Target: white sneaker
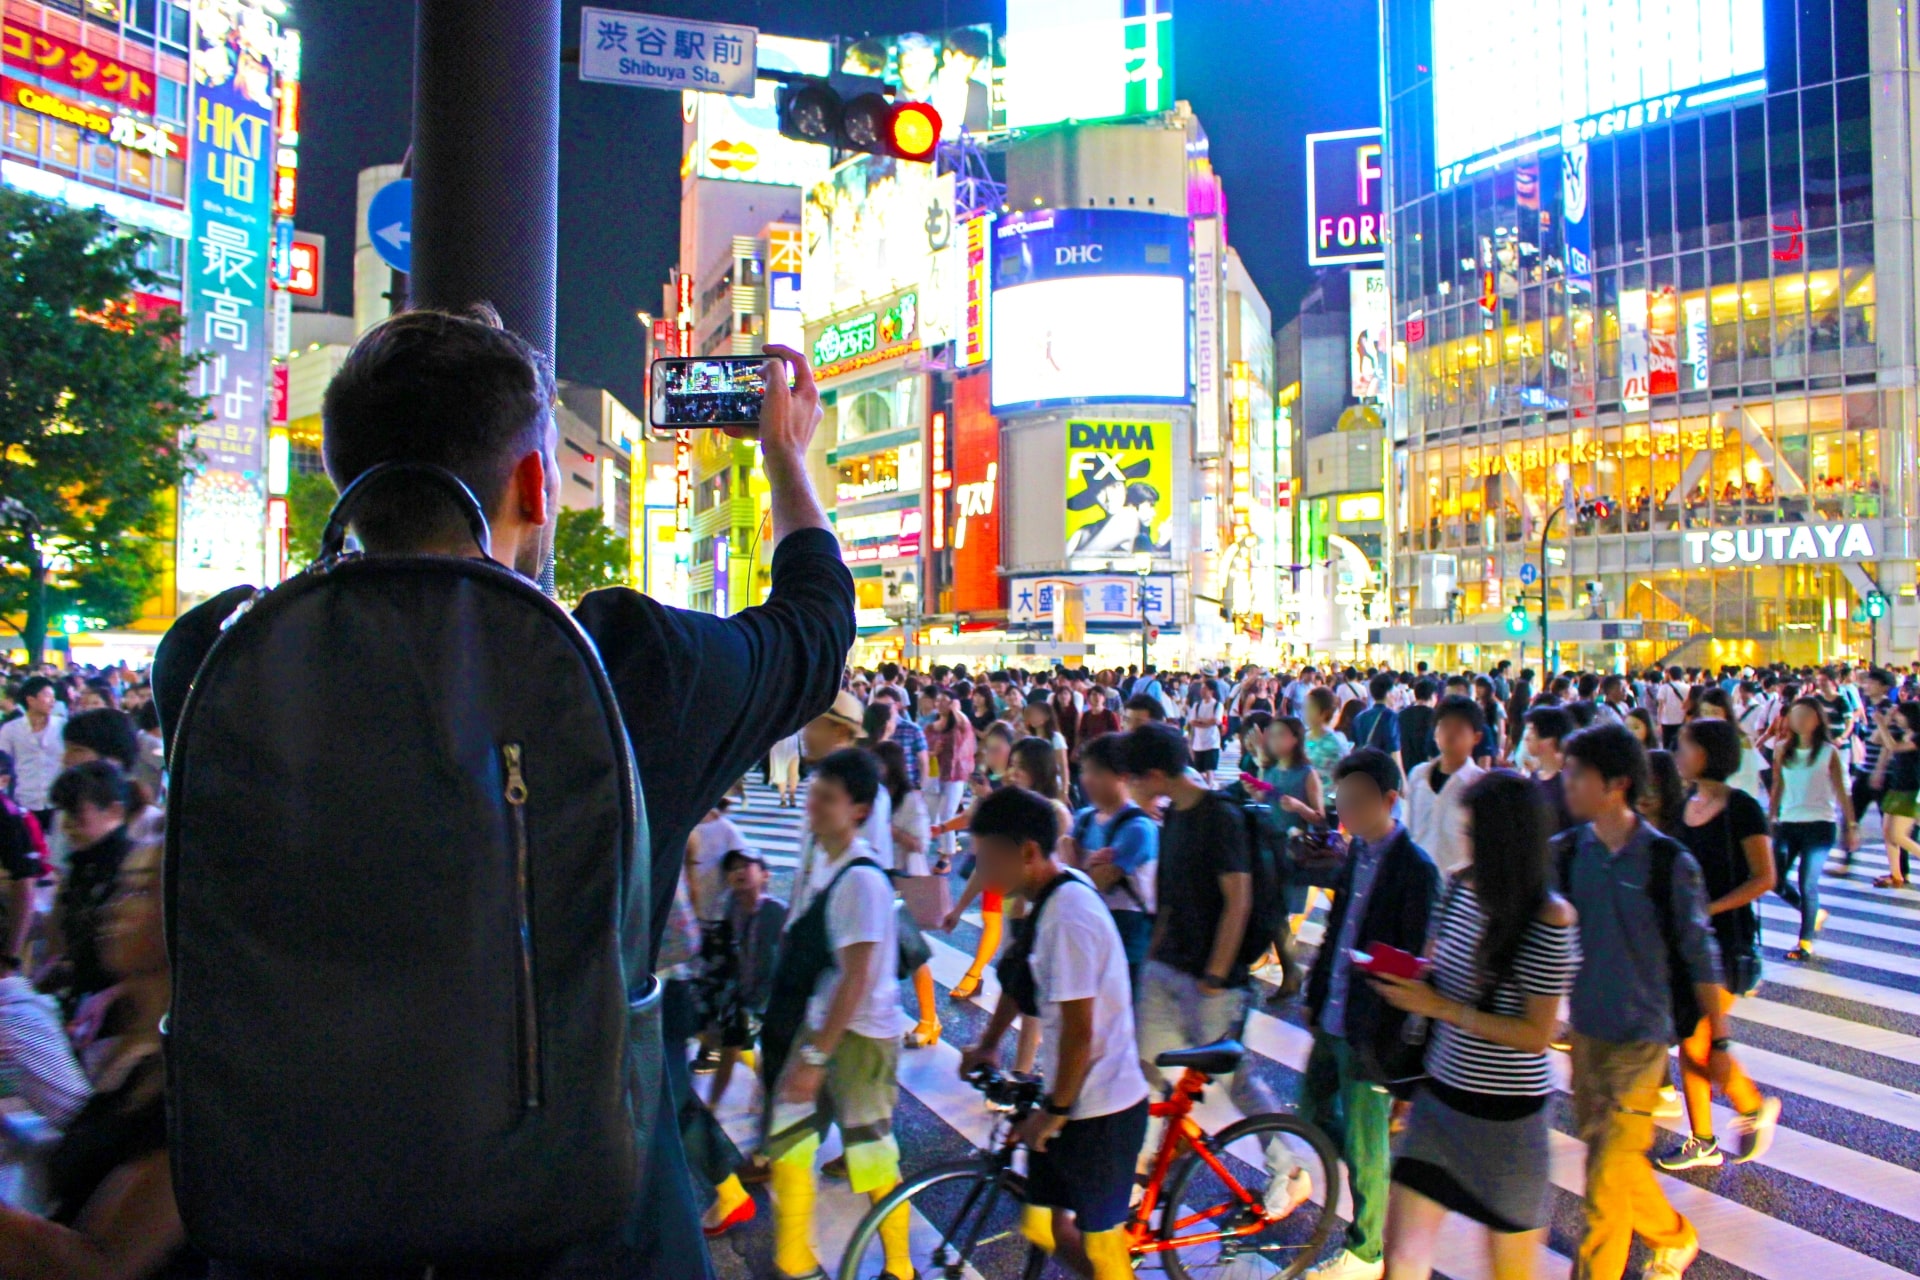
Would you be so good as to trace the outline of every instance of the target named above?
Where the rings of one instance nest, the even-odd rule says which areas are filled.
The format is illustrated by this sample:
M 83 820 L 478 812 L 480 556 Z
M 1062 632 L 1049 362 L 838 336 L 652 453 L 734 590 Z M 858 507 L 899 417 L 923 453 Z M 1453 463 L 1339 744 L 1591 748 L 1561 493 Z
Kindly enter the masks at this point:
M 1697 1239 L 1684 1247 L 1657 1250 L 1643 1272 L 1641 1280 L 1681 1280 L 1686 1270 L 1698 1256 L 1699 1247 Z
M 1383 1280 L 1385 1273 L 1384 1259 L 1372 1262 L 1360 1260 L 1351 1250 L 1343 1250 L 1338 1255 L 1314 1267 L 1306 1273 L 1306 1280 Z
M 1269 1184 L 1264 1197 L 1266 1211 L 1270 1218 L 1277 1221 L 1289 1216 L 1311 1198 L 1312 1190 L 1311 1177 L 1304 1168 L 1297 1166 L 1283 1178 L 1274 1178 Z
M 1660 1088 L 1659 1099 L 1651 1113 L 1657 1118 L 1673 1118 L 1681 1116 L 1685 1109 L 1683 1100 L 1677 1089 L 1670 1085 Z
M 1759 1159 L 1770 1147 L 1783 1106 L 1777 1096 L 1764 1097 L 1759 1109 L 1751 1115 L 1741 1116 L 1734 1124 L 1735 1163 L 1746 1163 Z

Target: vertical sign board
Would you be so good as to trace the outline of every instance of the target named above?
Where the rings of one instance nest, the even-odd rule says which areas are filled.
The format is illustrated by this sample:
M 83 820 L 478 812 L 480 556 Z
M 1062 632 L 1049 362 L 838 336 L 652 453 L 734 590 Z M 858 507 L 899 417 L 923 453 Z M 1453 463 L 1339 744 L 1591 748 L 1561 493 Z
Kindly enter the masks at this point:
M 965 254 L 964 296 L 960 343 L 956 346 L 955 361 L 957 367 L 968 368 L 985 364 L 990 356 L 990 320 L 991 290 L 990 249 L 993 214 L 984 213 L 968 218 L 963 224 L 963 246 Z
M 1219 402 L 1220 309 L 1220 260 L 1218 219 L 1206 218 L 1193 221 L 1194 305 L 1194 423 L 1196 452 L 1202 456 L 1217 455 L 1221 449 Z
M 1378 264 L 1384 262 L 1384 237 L 1387 218 L 1382 130 L 1378 127 L 1307 135 L 1309 264 L 1317 266 Z
M 1620 347 L 1619 363 L 1621 399 L 1624 407 L 1631 412 L 1649 409 L 1651 388 L 1648 293 L 1644 288 L 1621 291 L 1619 303 Z
M 982 371 L 955 379 L 952 410 L 953 438 L 952 608 L 955 613 L 991 612 L 1001 607 L 1000 549 L 1001 513 L 999 482 L 1000 427 L 990 405 L 990 374 Z
M 1710 354 L 1708 316 L 1708 304 L 1705 296 L 1690 296 L 1684 300 L 1686 335 L 1686 359 L 1692 376 L 1691 389 L 1706 389 L 1709 380 Z
M 1652 395 L 1673 394 L 1679 390 L 1678 322 L 1679 307 L 1674 287 L 1666 284 L 1649 295 L 1648 320 L 1649 388 Z
M 1390 356 L 1390 307 L 1385 270 L 1380 268 L 1355 268 L 1349 272 L 1350 361 L 1350 389 L 1353 396 L 1363 402 L 1385 402 L 1388 394 L 1388 363 Z
M 181 486 L 177 559 L 177 607 L 182 611 L 230 586 L 263 581 L 266 573 L 266 455 L 270 334 L 267 301 L 273 172 L 272 134 L 277 26 L 272 18 L 240 0 L 194 0 L 189 200 L 193 236 L 188 247 L 187 348 L 208 358 L 197 372 L 197 392 L 208 397 L 208 419 L 194 433 L 201 460 Z

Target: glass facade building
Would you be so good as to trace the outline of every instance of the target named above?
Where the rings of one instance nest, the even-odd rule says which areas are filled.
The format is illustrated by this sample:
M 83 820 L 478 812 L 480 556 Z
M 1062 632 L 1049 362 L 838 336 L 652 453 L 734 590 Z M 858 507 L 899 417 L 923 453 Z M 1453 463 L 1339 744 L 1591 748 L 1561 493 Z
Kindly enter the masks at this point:
M 1662 9 L 1678 31 L 1639 30 L 1604 0 L 1540 0 L 1519 39 L 1472 21 L 1454 0 L 1386 0 L 1384 49 L 1392 212 L 1389 257 L 1400 377 L 1393 403 L 1393 579 L 1402 640 L 1460 642 L 1448 620 L 1500 620 L 1516 602 L 1538 611 L 1542 583 L 1521 584 L 1541 567 L 1553 621 L 1569 638 L 1562 662 L 1639 663 L 1670 655 L 1704 664 L 1869 656 L 1912 656 L 1919 621 L 1909 537 L 1916 504 L 1911 171 L 1904 11 L 1889 0 L 1677 0 Z M 1515 139 L 1539 101 L 1511 101 L 1557 72 L 1555 51 L 1587 68 L 1582 84 L 1552 87 L 1560 108 L 1547 127 Z M 1601 640 L 1600 619 L 1662 622 L 1637 641 Z M 1863 603 L 1875 589 L 1891 598 L 1877 638 Z

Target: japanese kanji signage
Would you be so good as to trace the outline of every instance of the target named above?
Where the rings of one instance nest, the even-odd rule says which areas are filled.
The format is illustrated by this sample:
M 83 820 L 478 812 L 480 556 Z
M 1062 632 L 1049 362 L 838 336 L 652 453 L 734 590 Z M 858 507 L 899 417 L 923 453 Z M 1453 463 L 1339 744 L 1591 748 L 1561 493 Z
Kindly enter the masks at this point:
M 1143 579 L 1133 574 L 1054 574 L 1010 579 L 1007 629 L 1051 628 L 1059 594 L 1075 590 L 1083 591 L 1085 621 L 1090 629 L 1113 631 L 1140 627 L 1143 613 L 1148 624 L 1162 629 L 1173 626 L 1173 576 L 1159 573 Z
M 198 372 L 200 394 L 208 396 L 209 417 L 195 433 L 202 464 L 182 485 L 177 582 L 181 609 L 234 584 L 263 581 L 266 570 L 266 431 L 270 386 L 267 292 L 272 214 L 275 22 L 265 14 L 237 0 L 195 0 L 191 125 L 193 145 L 188 194 L 193 233 L 188 249 L 188 346 L 209 356 Z
M 155 103 L 154 74 L 129 67 L 106 54 L 90 50 L 77 43 L 28 27 L 18 20 L 10 19 L 0 22 L 0 55 L 4 62 L 56 82 L 124 105 L 142 113 L 152 113 Z
M 757 29 L 749 27 L 586 7 L 581 10 L 580 78 L 585 81 L 676 90 L 690 90 L 748 96 L 755 94 Z

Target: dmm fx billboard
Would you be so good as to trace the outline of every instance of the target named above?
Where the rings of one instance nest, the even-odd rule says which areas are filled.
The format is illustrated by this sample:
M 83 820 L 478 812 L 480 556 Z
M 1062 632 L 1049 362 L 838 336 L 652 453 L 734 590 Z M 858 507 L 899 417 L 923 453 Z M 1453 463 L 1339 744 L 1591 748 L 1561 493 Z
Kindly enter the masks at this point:
M 1878 559 L 1881 530 L 1877 522 L 1804 523 L 1691 531 L 1684 533 L 1687 567 L 1862 562 Z
M 1381 129 L 1377 127 L 1307 135 L 1309 264 L 1315 265 L 1357 265 L 1383 263 L 1386 214 L 1385 169 Z
M 1172 555 L 1173 448 L 1171 424 L 1164 422 L 1125 422 L 1088 419 L 1067 420 L 1065 551 L 1070 564 L 1106 568 L 1106 562 L 1145 553 L 1163 557 Z
M 177 573 L 178 607 L 183 609 L 232 585 L 265 580 L 266 474 L 265 470 L 269 379 L 267 295 L 273 165 L 274 65 L 277 25 L 265 13 L 239 0 L 195 0 L 190 125 L 192 142 L 188 197 L 193 235 L 188 249 L 186 342 L 190 350 L 208 357 L 197 372 L 197 392 L 208 397 L 208 419 L 194 433 L 201 461 L 181 486 Z

